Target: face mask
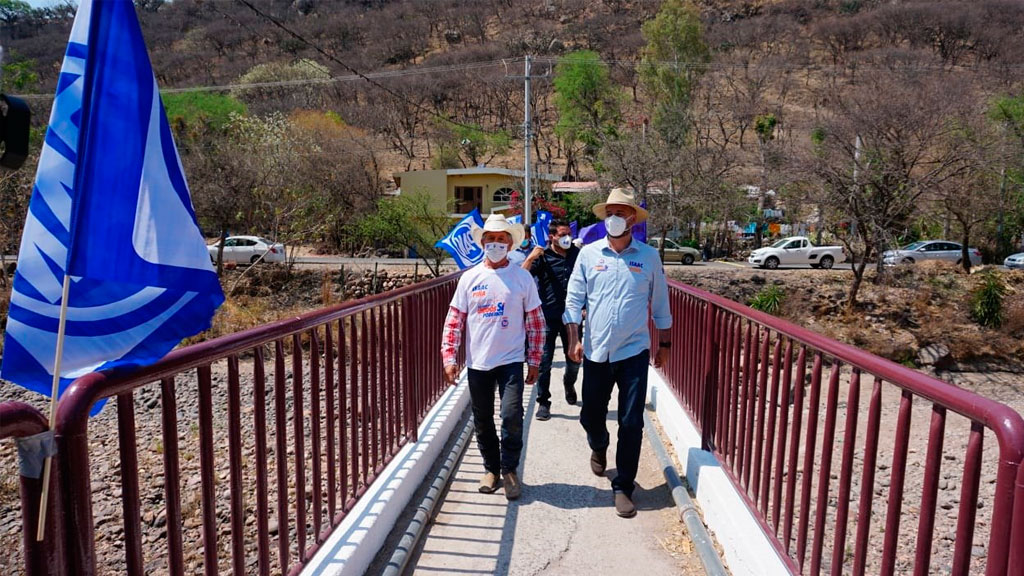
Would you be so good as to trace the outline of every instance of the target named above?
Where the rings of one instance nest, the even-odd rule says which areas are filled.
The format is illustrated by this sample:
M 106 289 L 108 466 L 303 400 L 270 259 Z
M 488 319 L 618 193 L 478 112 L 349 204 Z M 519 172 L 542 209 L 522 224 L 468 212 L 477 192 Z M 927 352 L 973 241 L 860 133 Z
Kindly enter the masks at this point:
M 563 236 L 558 239 L 558 245 L 563 249 L 569 249 L 572 244 L 572 238 L 569 236 Z
M 520 247 L 524 249 L 529 247 L 530 243 L 528 239 L 525 239 L 521 242 Z
M 508 249 L 508 245 L 504 243 L 489 243 L 484 246 L 485 255 L 487 259 L 493 263 L 501 262 L 507 255 Z
M 614 237 L 620 237 L 626 232 L 627 224 L 626 219 L 616 215 L 606 217 L 605 221 L 605 225 L 608 235 Z

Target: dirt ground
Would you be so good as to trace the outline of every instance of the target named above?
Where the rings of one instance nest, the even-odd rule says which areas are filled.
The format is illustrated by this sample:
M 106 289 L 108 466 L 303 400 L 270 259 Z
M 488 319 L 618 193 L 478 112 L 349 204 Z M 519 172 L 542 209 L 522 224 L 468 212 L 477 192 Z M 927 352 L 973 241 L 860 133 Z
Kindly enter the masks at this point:
M 941 345 L 949 350 L 949 355 L 940 366 L 968 371 L 999 371 L 1024 372 L 1024 271 L 998 271 L 1010 290 L 1004 303 L 1006 321 L 1000 329 L 981 328 L 970 316 L 971 293 L 982 282 L 981 270 L 969 275 L 951 266 L 922 264 L 894 269 L 877 285 L 873 271 L 869 271 L 861 288 L 856 309 L 848 312 L 846 304 L 852 273 L 848 270 L 791 269 L 770 271 L 741 267 L 722 269 L 677 266 L 667 269 L 671 278 L 745 304 L 769 285 L 779 286 L 784 298 L 779 316 L 803 327 L 911 367 L 921 367 L 918 356 L 921 349 L 931 345 Z

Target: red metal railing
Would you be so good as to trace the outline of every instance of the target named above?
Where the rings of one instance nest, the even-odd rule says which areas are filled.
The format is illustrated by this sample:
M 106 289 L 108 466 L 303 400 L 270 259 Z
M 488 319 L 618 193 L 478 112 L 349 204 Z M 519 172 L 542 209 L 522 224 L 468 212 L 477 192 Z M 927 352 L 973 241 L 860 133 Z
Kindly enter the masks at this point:
M 59 536 L 58 521 L 59 503 L 52 503 L 48 507 L 43 542 L 36 539 L 42 481 L 41 477 L 35 479 L 20 474 L 20 506 L 22 514 L 22 562 L 26 576 L 38 576 L 63 574 L 62 553 L 63 547 Z M 25 438 L 48 430 L 48 424 L 44 415 L 28 404 L 13 401 L 0 403 L 0 440 Z M 57 487 L 57 474 L 51 474 L 51 491 Z M 13 566 L 18 561 L 7 557 L 6 562 Z
M 1024 573 L 1024 421 L 1018 413 L 1004 405 L 698 289 L 670 281 L 670 299 L 674 319 L 672 359 L 662 374 L 701 432 L 703 445 L 717 456 L 793 573 L 871 574 L 981 573 L 991 576 Z
M 90 374 L 75 381 L 60 399 L 56 429 L 61 468 L 66 555 L 71 574 L 91 574 L 108 565 L 116 572 L 137 575 L 163 570 L 173 575 L 229 571 L 235 574 L 298 573 L 404 443 L 416 438 L 418 423 L 445 390 L 439 356 L 441 327 L 458 275 L 452 275 L 209 341 L 172 352 L 159 363 L 125 375 Z M 88 413 L 96 401 L 116 397 L 119 449 L 120 518 L 123 528 L 123 556 L 112 546 L 106 556 L 97 555 L 94 498 L 104 498 L 104 490 L 94 491 Z M 139 438 L 151 418 L 136 419 L 136 409 L 154 408 L 158 401 L 140 402 L 140 396 L 159 384 L 159 429 L 154 440 Z M 161 470 L 146 469 L 141 483 L 139 452 L 155 446 L 162 455 Z M 198 453 L 199 474 L 182 487 L 182 458 L 192 462 Z M 180 384 L 198 387 L 198 401 L 178 406 Z M 197 545 L 202 547 L 202 558 L 193 558 Z M 226 445 L 226 455 L 214 447 Z M 184 542 L 199 542 L 185 550 Z

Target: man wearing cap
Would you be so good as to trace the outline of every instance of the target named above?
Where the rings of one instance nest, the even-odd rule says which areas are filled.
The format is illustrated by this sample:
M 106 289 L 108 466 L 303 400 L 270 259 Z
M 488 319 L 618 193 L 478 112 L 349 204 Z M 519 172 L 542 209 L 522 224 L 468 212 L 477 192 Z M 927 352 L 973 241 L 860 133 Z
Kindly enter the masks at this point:
M 547 328 L 547 332 L 539 374 L 536 419 L 542 421 L 550 420 L 551 395 L 550 390 L 551 368 L 557 340 L 561 337 L 563 348 L 566 354 L 566 365 L 563 377 L 563 386 L 566 402 L 570 405 L 575 405 L 577 400 L 575 385 L 580 364 L 568 358 L 569 344 L 568 335 L 561 318 L 564 313 L 568 282 L 580 250 L 572 244 L 572 233 L 569 224 L 563 220 L 553 220 L 549 225 L 549 240 L 547 249 L 536 246 L 521 266 L 536 278 Z
M 529 365 L 525 382 L 532 385 L 537 380 L 545 334 L 545 323 L 535 282 L 527 271 L 509 263 L 508 254 L 525 236 L 522 225 L 508 223 L 503 215 L 495 214 L 489 217 L 483 228 L 474 228 L 472 238 L 484 248 L 485 260 L 466 271 L 459 280 L 444 326 L 441 350 L 446 381 L 453 385 L 458 374 L 457 355 L 464 328 L 466 332 L 466 359 L 469 388 L 478 447 L 484 460 L 485 472 L 478 490 L 487 494 L 497 490 L 500 475 L 507 499 L 514 500 L 521 495 L 521 485 L 516 473 L 523 446 L 523 362 Z M 494 395 L 496 388 L 500 397 L 501 437 L 499 442 L 494 423 Z
M 583 404 L 580 417 L 591 451 L 590 465 L 593 473 L 601 477 L 606 469 L 609 440 L 606 417 L 613 388 L 617 386 L 618 438 L 616 453 L 617 476 L 611 481 L 616 511 L 620 517 L 633 517 L 637 513 L 632 499 L 642 443 L 648 367 L 652 352 L 647 320 L 652 317 L 658 332 L 658 342 L 653 364 L 660 368 L 666 364 L 670 344 L 671 317 L 665 275 L 657 250 L 632 238 L 631 227 L 648 219 L 647 211 L 636 204 L 632 191 L 617 188 L 612 190 L 606 202 L 593 206 L 594 214 L 604 221 L 607 237 L 586 246 L 581 250 L 569 282 L 563 319 L 569 335 L 571 360 L 583 363 Z M 583 342 L 579 342 L 579 327 L 584 307 L 587 311 L 588 326 Z

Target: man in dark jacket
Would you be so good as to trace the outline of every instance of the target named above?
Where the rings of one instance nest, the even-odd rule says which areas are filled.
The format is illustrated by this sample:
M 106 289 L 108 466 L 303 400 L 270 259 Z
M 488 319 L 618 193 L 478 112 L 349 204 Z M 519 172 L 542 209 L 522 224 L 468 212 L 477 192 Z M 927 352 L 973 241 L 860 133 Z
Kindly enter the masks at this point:
M 557 338 L 561 337 L 562 345 L 566 358 L 566 366 L 563 380 L 566 402 L 573 406 L 577 400 L 575 385 L 580 365 L 568 359 L 568 335 L 562 322 L 568 282 L 575 265 L 579 250 L 572 242 L 571 228 L 564 220 L 553 220 L 549 226 L 549 240 L 547 249 L 536 246 L 521 266 L 530 272 L 537 280 L 542 309 L 548 327 L 540 368 L 536 418 L 541 421 L 550 419 L 550 373 Z

